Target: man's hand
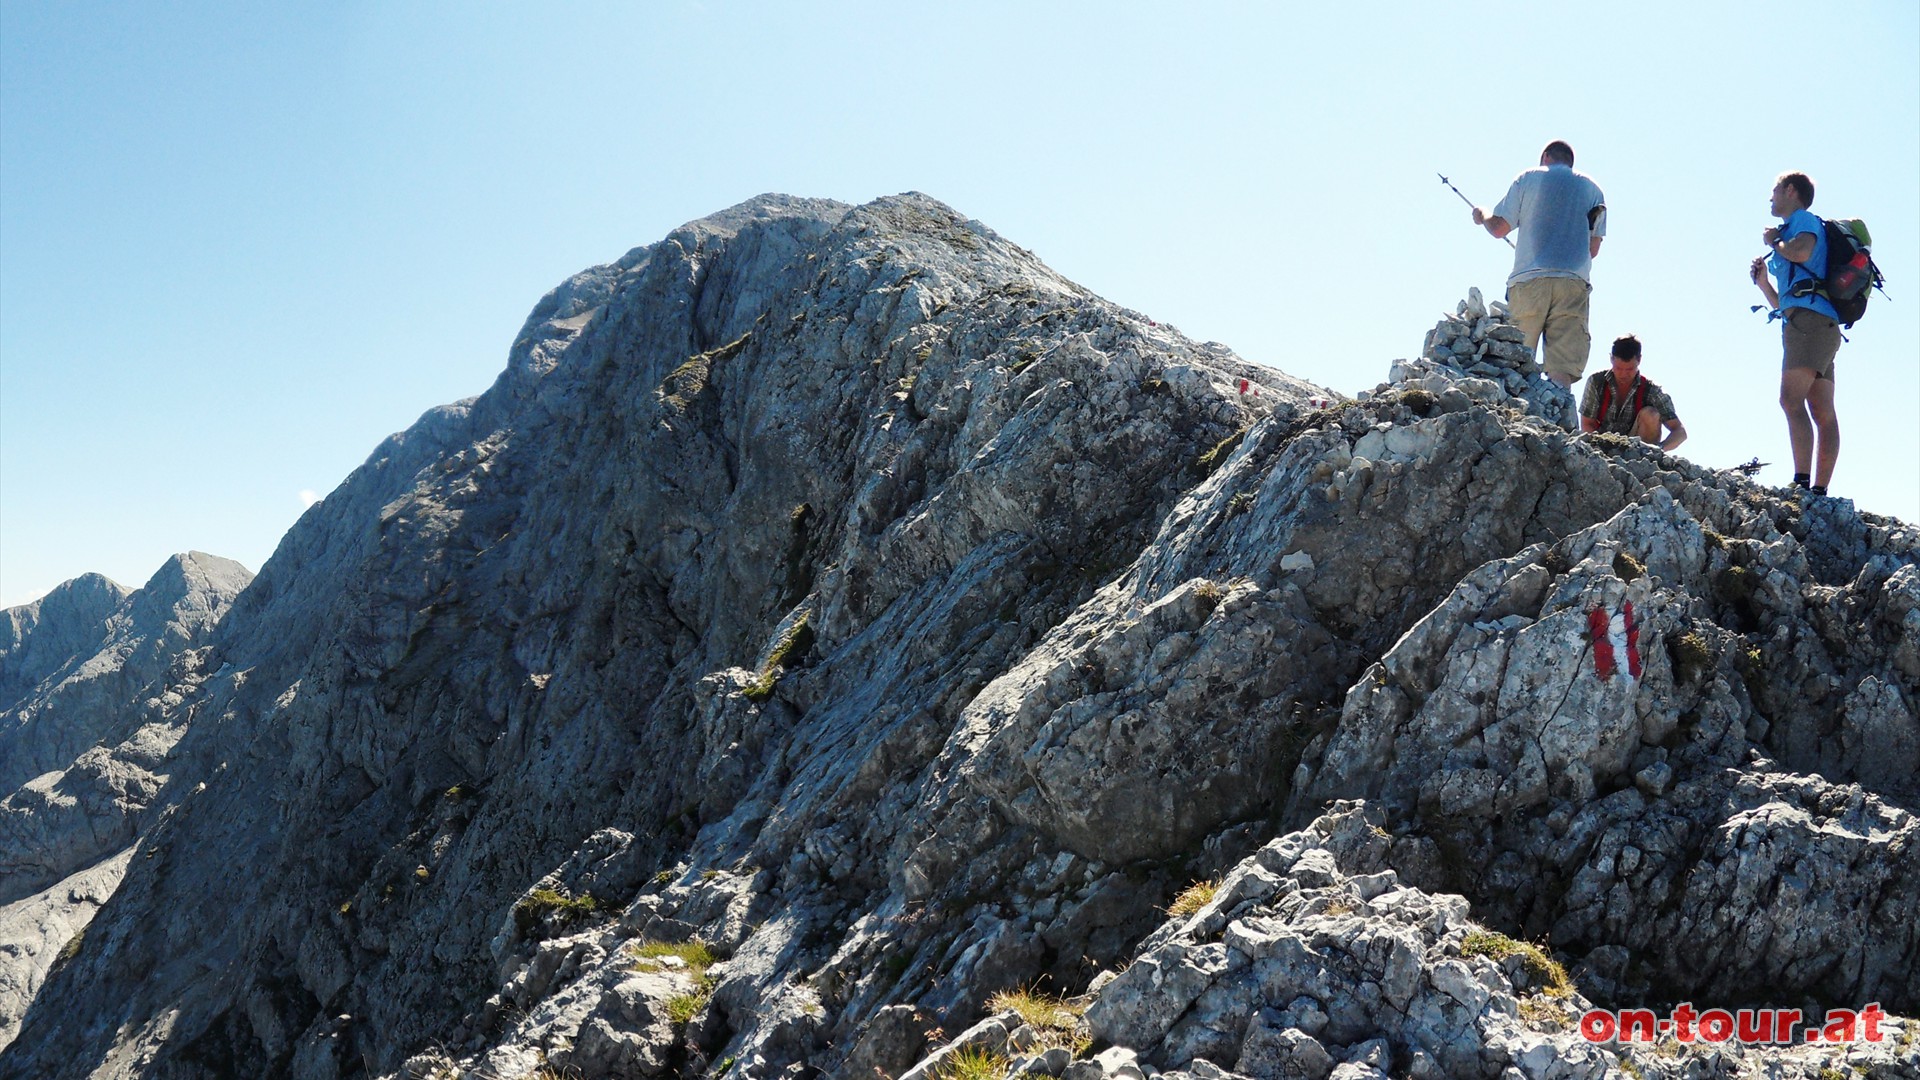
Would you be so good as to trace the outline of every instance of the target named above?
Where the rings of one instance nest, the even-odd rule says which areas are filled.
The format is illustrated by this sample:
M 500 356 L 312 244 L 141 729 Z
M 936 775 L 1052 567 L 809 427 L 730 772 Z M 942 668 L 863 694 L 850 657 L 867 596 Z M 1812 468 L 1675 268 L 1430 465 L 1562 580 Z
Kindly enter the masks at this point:
M 1780 227 L 1769 227 L 1763 231 L 1763 243 L 1770 247 L 1780 239 L 1781 231 Z
M 1486 215 L 1482 208 L 1476 206 L 1472 208 L 1472 220 L 1475 225 L 1484 225 L 1486 219 Z
M 1752 260 L 1750 268 L 1750 277 L 1756 283 L 1762 282 L 1766 271 L 1766 257 L 1757 257 Z

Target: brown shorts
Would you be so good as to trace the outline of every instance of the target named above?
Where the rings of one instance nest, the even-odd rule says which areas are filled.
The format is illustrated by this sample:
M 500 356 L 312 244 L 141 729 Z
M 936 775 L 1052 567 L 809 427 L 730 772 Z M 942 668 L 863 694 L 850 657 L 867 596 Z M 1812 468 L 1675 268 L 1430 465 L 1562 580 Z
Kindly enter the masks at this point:
M 1834 380 L 1834 364 L 1842 334 L 1836 321 L 1808 308 L 1795 307 L 1788 310 L 1783 321 L 1783 371 L 1795 368 L 1813 370 L 1818 378 Z

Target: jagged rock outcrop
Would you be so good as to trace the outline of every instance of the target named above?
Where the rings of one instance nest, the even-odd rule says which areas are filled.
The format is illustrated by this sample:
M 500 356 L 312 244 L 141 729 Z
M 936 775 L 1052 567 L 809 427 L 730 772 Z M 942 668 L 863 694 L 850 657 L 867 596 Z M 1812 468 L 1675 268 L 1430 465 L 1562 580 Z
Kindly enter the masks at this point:
M 205 641 L 252 575 L 237 563 L 194 551 L 168 560 L 141 589 L 130 592 L 96 574 L 69 581 L 38 602 L 5 612 L 6 646 L 0 653 L 0 699 L 9 702 L 0 715 L 0 958 L 0 1047 L 11 1041 L 23 1012 L 55 960 L 75 946 L 93 913 L 114 892 L 152 800 L 167 781 L 165 757 L 189 720 L 177 708 L 206 669 Z
M 1444 315 L 1426 337 L 1419 358 L 1395 361 L 1390 370 L 1390 384 L 1399 390 L 1422 389 L 1445 396 L 1451 401 L 1503 402 L 1518 410 L 1541 416 L 1572 431 L 1579 430 L 1578 405 L 1571 392 L 1544 378 L 1521 328 L 1512 321 L 1510 309 L 1504 301 L 1485 302 L 1478 288 L 1472 288 L 1451 315 Z
M 1464 896 L 1431 894 L 1403 883 L 1386 860 L 1396 840 L 1376 807 L 1345 801 L 1304 829 L 1268 842 L 1216 882 L 1204 904 L 1171 918 L 1142 943 L 1137 960 L 1061 1011 L 1075 1018 L 1070 1034 L 1031 1021 L 1019 1003 L 962 1033 L 903 1074 L 903 1080 L 922 1080 L 967 1054 L 999 1064 L 1002 1074 L 1097 1080 L 1158 1075 L 1166 1080 L 1232 1080 L 1240 1078 L 1372 1080 L 1392 1076 L 1411 1080 L 1663 1078 L 1744 1075 L 1827 1077 L 1836 1057 L 1852 1075 L 1913 1076 L 1912 1019 L 1889 1026 L 1886 1038 L 1841 1049 L 1781 1047 L 1755 1051 L 1729 1040 L 1593 1041 L 1581 1024 L 1593 1006 L 1544 952 L 1472 922 Z M 1101 1048 L 1075 1062 L 1069 1050 Z
M 1906 593 L 1888 580 L 1915 570 L 1883 555 L 1839 590 L 1854 619 L 1815 620 L 1805 608 L 1842 599 L 1787 575 L 1813 577 L 1792 536 L 1738 542 L 1702 527 L 1661 487 L 1645 502 L 1550 548 L 1543 546 L 1480 567 L 1360 680 L 1323 752 L 1309 751 L 1296 804 L 1351 794 L 1385 800 L 1421 837 L 1402 858 L 1416 879 L 1468 892 L 1484 915 L 1570 950 L 1597 949 L 1601 971 L 1633 958 L 1604 981 L 1642 999 L 1654 991 L 1732 1001 L 1760 986 L 1789 986 L 1833 1000 L 1915 1000 L 1920 931 L 1920 826 L 1912 814 L 1915 721 L 1888 663 Z M 1777 662 L 1778 682 L 1758 675 L 1767 653 L 1710 621 L 1710 552 L 1743 544 L 1756 554 L 1752 571 L 1773 581 L 1770 645 L 1818 654 L 1818 662 Z M 1796 754 L 1793 731 L 1833 723 L 1845 753 Z M 1825 679 L 1823 667 L 1854 690 L 1838 709 L 1792 683 Z M 1633 629 L 1632 643 L 1617 654 L 1595 631 L 1595 614 Z M 1761 755 L 1799 756 L 1819 774 L 1795 774 Z M 1762 712 L 1754 695 L 1800 695 Z M 1790 646 L 1794 628 L 1820 627 Z
M 985 1016 L 990 992 L 1041 981 L 1072 995 L 1143 954 L 1218 944 L 1154 934 L 1181 885 L 1230 870 L 1320 817 L 1326 800 L 1364 798 L 1385 838 L 1313 889 L 1399 883 L 1433 919 L 1357 905 L 1343 928 L 1412 950 L 1393 976 L 1450 971 L 1466 915 L 1508 934 L 1550 939 L 1595 999 L 1722 992 L 1919 1007 L 1912 919 L 1910 746 L 1920 657 L 1916 531 L 1833 501 L 1803 510 L 1752 484 L 1615 440 L 1574 437 L 1533 404 L 1525 371 L 1486 380 L 1436 362 L 1349 403 L 1100 300 L 934 200 L 912 194 L 857 207 L 768 195 L 572 278 L 535 308 L 491 391 L 424 416 L 306 514 L 220 623 L 164 714 L 185 727 L 123 882 L 37 997 L 0 1075 L 518 1076 L 897 1074 Z M 1545 1069 L 1598 1056 L 1483 1015 L 1432 1040 L 1379 1010 L 1364 957 L 1327 977 L 1350 991 L 1338 1037 L 1280 1027 L 1232 990 L 1200 1021 L 1185 1003 L 1150 1040 L 1099 1005 L 1099 1038 L 1163 1064 L 1169 1032 L 1238 1050 L 1313 1057 L 1303 1031 L 1342 1069 L 1408 1069 L 1410 1046 Z M 1326 911 L 1272 910 L 1297 942 Z

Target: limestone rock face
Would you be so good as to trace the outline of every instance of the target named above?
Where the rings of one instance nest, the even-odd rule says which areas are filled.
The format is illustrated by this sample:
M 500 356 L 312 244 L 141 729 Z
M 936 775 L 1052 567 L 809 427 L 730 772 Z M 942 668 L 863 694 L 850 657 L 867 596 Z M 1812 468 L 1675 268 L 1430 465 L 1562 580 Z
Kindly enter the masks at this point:
M 1047 1075 L 1599 1076 L 1615 1062 L 1537 1006 L 1537 975 L 1465 948 L 1475 932 L 1550 941 L 1588 1001 L 1655 1005 L 1689 995 L 1917 1008 L 1912 812 L 1920 658 L 1920 534 L 1833 500 L 1810 506 L 1634 444 L 1573 436 L 1509 382 L 1429 366 L 1349 402 L 1092 296 L 977 222 L 911 193 L 860 206 L 765 195 L 571 278 L 536 306 L 488 393 L 423 415 L 305 515 L 164 689 L 113 711 L 115 730 L 176 733 L 152 754 L 124 877 L 34 998 L 0 1076 L 671 1076 L 938 1075 L 959 1054 L 1004 1053 Z M 1035 983 L 1081 998 L 1086 1054 L 1053 1043 L 991 995 Z M 1190 881 L 1222 878 L 1211 906 L 1169 923 L 1165 908 Z M 1491 307 L 1465 333 L 1510 346 Z M 51 794 L 22 818 L 57 817 Z
M 175 710 L 207 665 L 205 642 L 252 575 L 236 562 L 196 552 L 173 557 L 140 589 L 130 593 L 96 574 L 69 581 L 35 604 L 9 610 L 1 620 L 0 697 L 9 703 L 0 714 L 0 959 L 0 1047 L 11 1041 L 24 1010 L 55 960 L 78 943 L 89 920 L 118 884 L 150 805 L 166 781 L 165 756 L 185 725 Z
M 1622 988 L 1731 1000 L 1757 986 L 1788 985 L 1834 999 L 1912 1001 L 1920 987 L 1910 960 L 1920 942 L 1920 822 L 1913 817 L 1912 694 L 1893 693 L 1884 622 L 1890 564 L 1867 563 L 1856 580 L 1838 588 L 1788 583 L 1772 592 L 1774 625 L 1812 631 L 1795 646 L 1813 660 L 1766 663 L 1766 652 L 1711 621 L 1714 574 L 1727 571 L 1729 547 L 1753 551 L 1755 574 L 1812 575 L 1792 536 L 1742 544 L 1703 527 L 1661 487 L 1645 501 L 1565 540 L 1482 566 L 1389 651 L 1349 694 L 1339 725 L 1301 768 L 1296 807 L 1339 794 L 1381 799 L 1421 834 L 1404 860 L 1418 881 L 1466 891 L 1481 912 L 1570 950 L 1625 946 L 1637 958 Z M 1799 725 L 1829 728 L 1835 748 L 1796 747 L 1790 740 Z M 1855 618 L 1821 620 L 1806 609 L 1844 596 Z M 1808 669 L 1831 671 L 1849 695 L 1806 684 Z M 1790 694 L 1834 701 L 1818 721 Z M 1446 858 L 1448 849 L 1494 856 L 1474 867 Z M 1874 748 L 1851 766 L 1846 745 Z M 1763 756 L 1800 761 L 1800 774 Z M 1755 697 L 1780 701 L 1763 713 Z
M 1158 1075 L 1166 1080 L 1401 1077 L 1425 1080 L 1560 1078 L 1818 1075 L 1829 1061 L 1842 1060 L 1854 1075 L 1912 1076 L 1914 1057 L 1900 1042 L 1913 1021 L 1878 1043 L 1863 1042 L 1836 1055 L 1818 1048 L 1747 1049 L 1737 1043 L 1589 1041 L 1580 1022 L 1595 1007 L 1543 951 L 1473 922 L 1464 896 L 1429 893 L 1403 882 L 1386 861 L 1397 842 L 1378 806 L 1343 800 L 1305 829 L 1271 840 L 1227 873 L 1205 905 L 1172 918 L 1145 940 L 1132 964 L 1065 1008 L 1080 1015 L 1073 1033 L 1046 1030 L 1014 1011 L 992 1018 L 937 1049 L 904 1076 L 932 1075 L 942 1062 L 965 1052 L 997 1056 L 1025 1074 L 1084 1080 Z M 1079 1039 L 1101 1051 L 1069 1065 L 1033 1052 L 1037 1046 Z

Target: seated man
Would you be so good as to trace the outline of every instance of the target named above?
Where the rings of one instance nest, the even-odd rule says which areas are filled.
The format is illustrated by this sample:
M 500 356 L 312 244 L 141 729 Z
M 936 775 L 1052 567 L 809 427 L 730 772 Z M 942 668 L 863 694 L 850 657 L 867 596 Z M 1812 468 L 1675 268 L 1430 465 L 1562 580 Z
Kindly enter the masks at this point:
M 1611 370 L 1599 372 L 1587 380 L 1580 409 L 1582 431 L 1638 436 L 1642 441 L 1658 444 L 1662 451 L 1671 451 L 1686 441 L 1687 432 L 1677 416 L 1670 395 L 1639 373 L 1642 345 L 1634 335 L 1628 334 L 1615 339 L 1610 354 Z M 1660 439 L 1663 424 L 1667 430 L 1665 440 Z

